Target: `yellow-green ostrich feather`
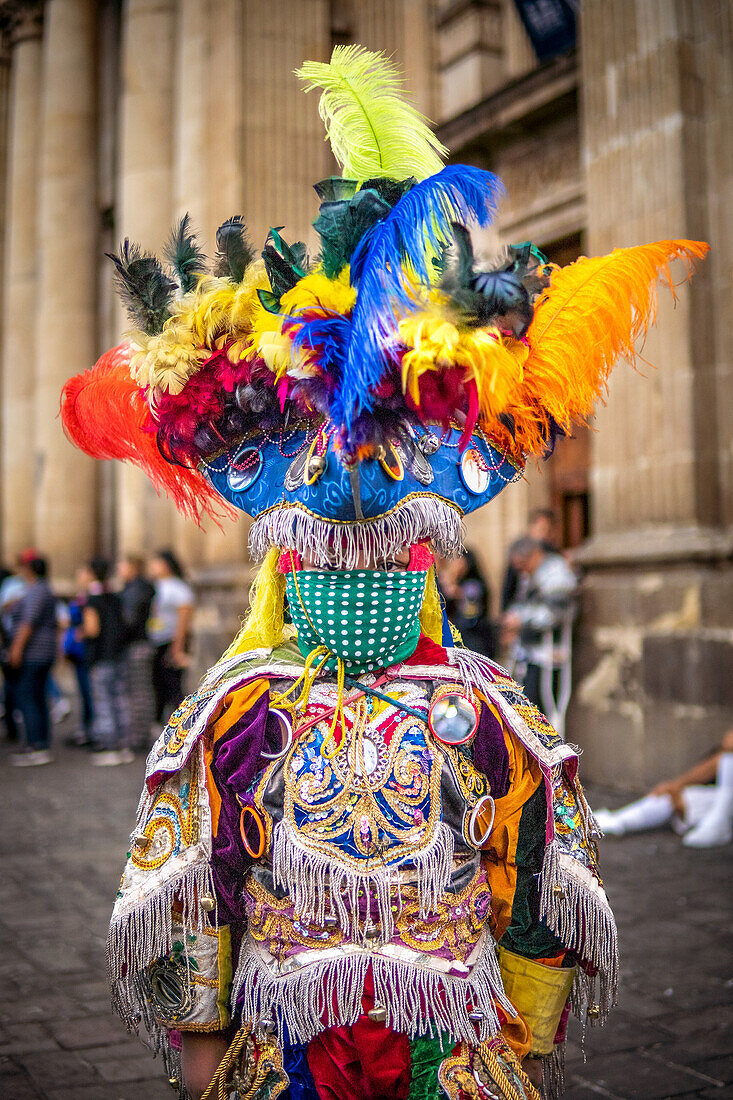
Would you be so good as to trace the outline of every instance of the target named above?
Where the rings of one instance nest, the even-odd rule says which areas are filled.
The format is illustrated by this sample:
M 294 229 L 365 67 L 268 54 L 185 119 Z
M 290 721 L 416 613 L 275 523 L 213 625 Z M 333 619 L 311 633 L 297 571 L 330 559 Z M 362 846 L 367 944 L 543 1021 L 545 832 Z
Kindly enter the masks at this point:
M 368 51 L 359 45 L 335 46 L 329 63 L 307 61 L 296 74 L 307 86 L 307 91 L 317 88 L 322 89 L 319 108 L 333 152 L 345 177 L 360 181 L 380 176 L 400 180 L 413 176 L 419 181 L 440 171 L 447 151 L 431 131 L 427 119 L 403 98 L 403 79 L 391 61 L 382 53 Z

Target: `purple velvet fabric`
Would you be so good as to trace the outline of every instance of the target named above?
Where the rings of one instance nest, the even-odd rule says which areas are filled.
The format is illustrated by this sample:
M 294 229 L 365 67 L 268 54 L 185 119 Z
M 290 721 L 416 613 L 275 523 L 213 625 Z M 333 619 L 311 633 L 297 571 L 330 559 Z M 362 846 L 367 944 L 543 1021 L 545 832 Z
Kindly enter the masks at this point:
M 476 734 L 472 744 L 474 766 L 488 778 L 492 797 L 497 798 L 505 796 L 508 792 L 510 779 L 509 770 L 509 757 L 504 738 L 502 726 L 488 706 L 483 704 Z
M 268 762 L 260 756 L 266 740 L 268 721 L 277 722 L 269 717 L 269 692 L 265 692 L 249 710 L 217 742 L 214 748 L 211 771 L 221 799 L 221 806 L 217 831 L 213 841 L 212 865 L 220 911 L 220 919 L 225 923 L 243 918 L 244 912 L 242 890 L 244 877 L 251 862 L 242 845 L 239 828 L 241 805 L 236 796 L 245 801 L 246 793 L 259 773 Z

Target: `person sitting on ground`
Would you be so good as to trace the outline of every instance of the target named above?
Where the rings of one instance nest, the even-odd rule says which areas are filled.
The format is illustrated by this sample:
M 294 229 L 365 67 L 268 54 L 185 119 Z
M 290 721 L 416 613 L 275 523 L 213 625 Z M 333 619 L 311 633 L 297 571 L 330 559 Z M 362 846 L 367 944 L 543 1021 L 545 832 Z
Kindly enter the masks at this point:
M 546 705 L 541 698 L 542 667 L 545 660 L 545 639 L 548 632 L 557 633 L 565 620 L 574 614 L 577 577 L 560 553 L 550 552 L 538 541 L 524 535 L 510 546 L 510 560 L 522 579 L 519 598 L 504 614 L 502 622 L 504 643 L 516 646 L 517 664 L 525 670 L 521 677 L 526 695 L 541 711 Z
M 682 775 L 657 785 L 644 797 L 615 811 L 600 809 L 595 816 L 599 826 L 607 835 L 616 836 L 657 828 L 669 824 L 678 832 L 684 834 L 682 842 L 687 847 L 704 848 L 725 845 L 733 841 L 733 728 L 725 733 L 719 746 L 716 750 Z
M 134 757 L 129 748 L 129 713 L 127 701 L 127 681 L 124 638 L 124 624 L 120 597 L 108 589 L 110 565 L 106 559 L 95 558 L 79 572 L 79 580 L 86 587 L 87 599 L 83 609 L 79 637 L 85 641 L 90 677 L 94 715 L 93 735 L 95 740 L 93 763 L 99 766 L 111 766 L 133 762 Z

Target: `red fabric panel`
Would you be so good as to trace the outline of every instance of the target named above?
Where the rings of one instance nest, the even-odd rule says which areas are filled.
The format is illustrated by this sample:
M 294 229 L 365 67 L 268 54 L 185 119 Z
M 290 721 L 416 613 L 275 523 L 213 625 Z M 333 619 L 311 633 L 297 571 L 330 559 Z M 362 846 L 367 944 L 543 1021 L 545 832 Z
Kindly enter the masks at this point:
M 418 643 L 417 647 L 413 655 L 403 662 L 404 665 L 448 665 L 448 656 L 445 648 L 432 641 L 426 634 L 421 634 Z
M 408 1037 L 369 1019 L 367 1014 L 374 1004 L 372 975 L 370 970 L 366 977 L 362 1002 L 363 1014 L 353 1026 L 330 1028 L 313 1039 L 308 1046 L 308 1062 L 320 1100 L 404 1100 L 408 1096 L 411 1074 L 410 1044 Z

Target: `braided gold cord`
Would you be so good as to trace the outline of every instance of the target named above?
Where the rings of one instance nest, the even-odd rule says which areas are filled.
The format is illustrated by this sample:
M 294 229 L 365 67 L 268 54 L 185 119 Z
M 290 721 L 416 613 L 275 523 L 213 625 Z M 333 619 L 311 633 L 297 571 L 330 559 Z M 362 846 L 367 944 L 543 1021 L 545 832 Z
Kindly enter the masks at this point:
M 226 1089 L 226 1081 L 232 1068 L 235 1064 L 251 1035 L 251 1029 L 243 1026 L 236 1034 L 234 1039 L 227 1050 L 201 1100 L 228 1100 L 228 1093 Z

